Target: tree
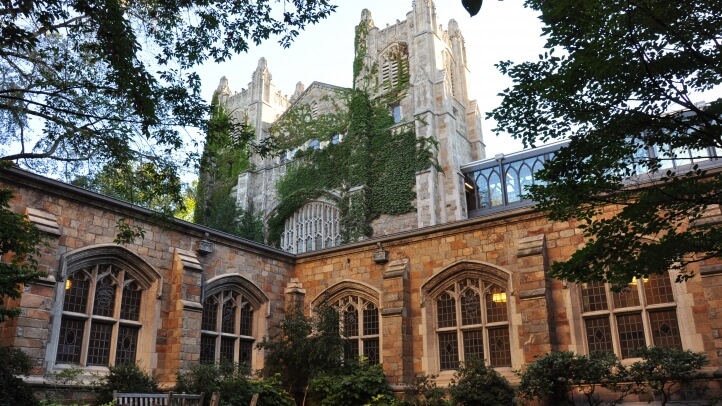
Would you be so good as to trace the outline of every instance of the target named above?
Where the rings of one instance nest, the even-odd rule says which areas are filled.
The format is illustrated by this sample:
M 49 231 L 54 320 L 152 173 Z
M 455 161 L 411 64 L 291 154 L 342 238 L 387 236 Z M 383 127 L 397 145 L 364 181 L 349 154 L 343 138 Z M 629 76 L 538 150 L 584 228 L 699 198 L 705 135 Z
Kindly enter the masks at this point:
M 502 92 L 503 101 L 487 116 L 497 121 L 496 133 L 507 132 L 522 140 L 527 147 L 543 142 L 568 138 L 569 142 L 537 176 L 540 181 L 528 193 L 553 220 L 577 219 L 588 241 L 565 262 L 553 265 L 552 276 L 573 281 L 608 281 L 621 288 L 633 278 L 679 268 L 681 281 L 691 276 L 687 264 L 722 257 L 722 229 L 712 225 L 692 224 L 708 209 L 721 202 L 722 178 L 695 165 L 680 166 L 684 159 L 700 162 L 722 147 L 722 99 L 701 105 L 699 92 L 719 89 L 722 81 L 722 15 L 719 0 L 705 0 L 687 4 L 655 0 L 611 1 L 594 0 L 585 2 L 528 0 L 526 6 L 540 12 L 547 49 L 538 61 L 516 64 L 506 61 L 497 65 L 515 84 Z M 603 211 L 610 205 L 620 209 L 612 215 Z
M 170 179 L 177 179 L 178 167 L 187 165 L 193 156 L 179 156 L 186 143 L 181 130 L 190 127 L 206 129 L 209 106 L 200 98 L 200 80 L 192 68 L 209 60 L 219 62 L 274 35 L 280 36 L 280 43 L 287 47 L 304 27 L 328 16 L 336 8 L 325 0 L 285 0 L 282 13 L 272 13 L 272 0 L 189 1 L 45 0 L 0 3 L 0 146 L 0 170 L 13 161 L 48 174 L 59 164 L 70 174 L 83 165 L 91 171 L 124 169 L 126 176 L 149 167 L 164 187 L 146 190 L 157 197 L 170 191 L 169 202 L 182 202 L 181 191 Z M 32 281 L 39 275 L 34 262 L 39 235 L 35 229 L 7 208 L 12 192 L 3 188 L 0 192 L 0 254 L 14 253 L 10 262 L 0 264 L 0 296 L 17 297 L 20 284 Z M 239 136 L 237 142 L 255 146 L 240 122 L 225 120 L 216 124 Z M 0 317 L 11 315 L 2 307 Z M 155 205 L 152 196 L 144 201 Z

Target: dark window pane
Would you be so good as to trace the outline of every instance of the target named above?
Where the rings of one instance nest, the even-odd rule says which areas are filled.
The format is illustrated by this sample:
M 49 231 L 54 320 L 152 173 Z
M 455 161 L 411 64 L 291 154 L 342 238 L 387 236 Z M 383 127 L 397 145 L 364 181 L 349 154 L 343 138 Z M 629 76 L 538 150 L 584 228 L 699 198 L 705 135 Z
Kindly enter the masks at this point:
M 86 313 L 89 290 L 90 283 L 82 272 L 76 272 L 75 274 L 68 276 L 66 283 L 66 289 L 63 307 L 64 311 L 79 313 Z
M 239 358 L 238 363 L 251 366 L 252 358 L 253 341 L 245 340 L 240 340 L 239 345 Z
M 221 338 L 220 359 L 221 362 L 235 362 L 234 358 L 235 342 L 236 340 L 233 338 L 223 337 Z
M 123 290 L 120 314 L 121 319 L 137 321 L 139 320 L 141 305 L 141 300 L 142 292 L 134 282 L 127 285 Z
M 498 287 L 494 287 L 486 295 L 487 322 L 491 323 L 508 321 L 507 306 L 507 295 L 505 291 Z
M 378 309 L 372 305 L 368 305 L 363 312 L 363 335 L 374 335 L 379 334 L 379 322 Z
M 469 331 L 463 331 L 463 343 L 465 358 L 464 356 L 465 361 L 469 361 L 473 358 L 477 358 L 482 361 L 484 360 L 483 339 L 483 335 L 481 330 L 473 330 Z
M 379 358 L 380 356 L 379 340 L 376 338 L 371 339 L 366 339 L 363 341 L 364 347 L 364 355 L 367 359 L 370 365 L 374 365 L 379 364 L 380 360 Z
M 647 304 L 650 305 L 665 303 L 674 303 L 674 297 L 671 283 L 667 273 L 660 275 L 656 274 L 654 275 L 650 275 L 648 279 L 644 283 L 644 288 Z
M 629 358 L 634 356 L 634 350 L 635 350 L 646 345 L 641 314 L 629 314 L 625 315 L 621 315 L 617 317 L 617 324 L 619 333 L 619 337 L 622 355 L 622 358 Z
M 444 370 L 458 369 L 459 364 L 458 343 L 457 331 L 446 333 L 438 333 L 440 368 Z
M 604 317 L 594 318 L 590 318 L 585 320 L 586 333 L 589 352 L 600 351 L 613 352 L 613 347 L 609 317 L 605 315 Z
M 625 287 L 620 292 L 612 293 L 615 308 L 635 307 L 640 305 L 638 289 L 635 283 Z
M 437 319 L 439 328 L 452 327 L 456 326 L 456 307 L 455 300 L 449 293 L 445 292 L 436 300 L 437 306 Z
M 93 314 L 101 316 L 110 317 L 114 316 L 116 290 L 116 283 L 108 275 L 98 281 L 95 288 L 95 297 L 93 305 Z
M 81 348 L 84 331 L 85 321 L 63 318 L 61 322 L 59 341 L 57 355 L 57 363 L 69 363 L 80 364 Z
M 209 299 L 205 301 L 203 308 L 202 321 L 202 330 L 211 331 L 217 331 L 217 324 L 216 326 L 217 318 L 217 309 L 218 307 L 216 301 L 212 299 Z
M 358 320 L 358 312 L 354 306 L 352 305 L 346 308 L 343 315 L 344 319 L 344 333 L 346 337 L 355 337 L 359 335 Z
M 671 309 L 669 310 L 655 311 L 649 313 L 650 323 L 653 339 L 653 345 L 661 347 L 682 349 L 680 334 L 677 321 L 676 310 Z
M 481 305 L 479 296 L 473 289 L 467 289 L 461 296 L 460 303 L 461 301 L 461 307 L 462 325 L 472 325 L 481 324 Z
M 491 366 L 496 367 L 511 366 L 511 357 L 509 333 L 508 327 L 503 327 L 499 328 L 488 329 L 489 341 L 489 351 L 490 349 L 489 359 Z
M 345 356 L 346 359 L 354 359 L 358 358 L 360 354 L 359 353 L 360 349 L 359 348 L 359 340 L 357 339 L 350 339 L 352 340 L 348 340 L 349 345 L 346 349 Z
M 589 312 L 594 311 L 607 310 L 608 306 L 605 286 L 603 282 L 593 282 L 591 283 L 582 283 L 581 287 L 583 303 L 583 312 Z
M 112 324 L 95 322 L 91 324 L 89 344 L 88 345 L 87 365 L 104 366 L 109 366 L 109 361 L 110 349 L 112 330 Z
M 136 360 L 137 342 L 138 338 L 139 328 L 126 326 L 119 326 L 116 354 L 115 365 L 128 364 L 134 364 Z
M 229 300 L 224 303 L 222 313 L 222 320 L 221 322 L 222 332 L 226 333 L 235 334 L 236 307 L 233 302 Z
M 203 363 L 211 363 L 215 362 L 216 337 L 212 336 L 204 335 L 201 338 L 200 361 Z
M 250 305 L 246 304 L 241 308 L 240 333 L 240 335 L 247 336 L 252 336 L 253 326 L 253 309 L 251 309 Z

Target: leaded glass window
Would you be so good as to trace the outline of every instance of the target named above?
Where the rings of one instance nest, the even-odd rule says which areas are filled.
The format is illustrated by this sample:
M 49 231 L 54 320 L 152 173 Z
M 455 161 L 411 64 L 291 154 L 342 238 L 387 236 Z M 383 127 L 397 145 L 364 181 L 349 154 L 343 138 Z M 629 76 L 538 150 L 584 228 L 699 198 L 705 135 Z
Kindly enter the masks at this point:
M 241 293 L 234 290 L 227 289 L 204 299 L 201 326 L 201 362 L 208 363 L 229 362 L 250 365 L 252 360 L 252 350 L 255 342 L 254 333 L 254 318 L 255 310 L 248 301 Z
M 141 315 L 143 291 L 131 275 L 122 268 L 111 264 L 98 264 L 77 270 L 67 276 L 63 298 L 63 306 L 57 348 L 56 363 L 84 366 L 108 366 L 136 362 L 139 333 L 141 328 Z
M 339 313 L 341 317 L 342 333 L 350 342 L 350 349 L 346 356 L 353 357 L 364 356 L 371 365 L 380 363 L 380 345 L 379 334 L 380 330 L 379 315 L 379 311 L 376 305 L 365 299 L 358 296 L 349 295 L 342 298 L 338 303 Z
M 337 208 L 329 204 L 321 202 L 312 202 L 305 205 L 285 221 L 285 229 L 281 236 L 281 248 L 287 252 L 296 253 L 302 253 L 331 247 L 339 245 L 341 240 L 340 227 L 340 213 Z
M 470 277 L 452 283 L 436 296 L 434 303 L 440 367 L 441 370 L 457 369 L 460 363 L 473 357 L 484 360 L 494 367 L 504 367 L 511 366 L 511 345 L 510 341 L 507 292 L 501 287 L 477 278 Z
M 609 286 L 602 282 L 582 283 L 581 288 L 582 307 L 586 340 L 589 351 L 603 351 L 612 352 L 624 358 L 634 357 L 636 348 L 647 346 L 657 346 L 682 349 L 672 283 L 669 275 L 666 273 L 633 280 L 619 292 L 612 292 Z

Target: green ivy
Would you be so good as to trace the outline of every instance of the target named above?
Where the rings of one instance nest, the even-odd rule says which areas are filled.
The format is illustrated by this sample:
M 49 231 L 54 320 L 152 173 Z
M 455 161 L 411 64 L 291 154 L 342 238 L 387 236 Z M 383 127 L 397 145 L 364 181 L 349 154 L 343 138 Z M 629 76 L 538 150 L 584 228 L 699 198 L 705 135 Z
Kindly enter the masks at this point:
M 413 211 L 414 188 L 416 172 L 431 166 L 433 155 L 433 143 L 427 139 L 418 139 L 411 124 L 395 127 L 385 99 L 372 100 L 366 91 L 355 89 L 346 93 L 347 108 L 329 116 L 322 115 L 315 119 L 298 119 L 305 116 L 305 106 L 286 115 L 279 124 L 279 128 L 289 130 L 289 139 L 294 139 L 298 142 L 309 139 L 329 140 L 333 134 L 346 132 L 343 139 L 339 144 L 330 144 L 322 149 L 307 149 L 298 153 L 293 163 L 288 164 L 288 171 L 275 185 L 280 204 L 269 222 L 269 243 L 277 243 L 284 228 L 285 220 L 306 203 L 323 196 L 335 203 L 340 208 L 342 239 L 344 243 L 372 235 L 371 222 L 382 214 L 397 215 Z

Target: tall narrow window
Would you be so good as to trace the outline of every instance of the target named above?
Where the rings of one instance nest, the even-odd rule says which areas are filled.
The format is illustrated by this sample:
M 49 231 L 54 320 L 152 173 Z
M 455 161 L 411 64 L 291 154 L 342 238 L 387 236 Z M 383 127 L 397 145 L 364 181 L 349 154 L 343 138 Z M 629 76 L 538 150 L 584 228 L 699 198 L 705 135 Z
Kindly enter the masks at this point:
M 342 322 L 343 329 L 342 333 L 350 341 L 350 350 L 347 356 L 352 357 L 364 356 L 371 365 L 380 363 L 379 320 L 379 312 L 377 307 L 369 301 L 357 296 L 347 296 L 338 301 L 338 306 Z
M 201 330 L 201 351 L 200 356 L 201 362 L 211 363 L 228 362 L 243 364 L 248 366 L 252 365 L 252 351 L 255 340 L 254 335 L 254 309 L 249 302 L 241 293 L 234 290 L 228 289 L 212 295 L 204 300 Z
M 56 363 L 86 366 L 109 366 L 136 362 L 139 332 L 142 326 L 140 319 L 142 306 L 143 290 L 130 274 L 122 267 L 109 264 L 98 264 L 73 271 L 66 280 L 56 359 Z
M 407 44 L 403 43 L 395 43 L 385 50 L 381 58 L 381 67 L 380 71 L 381 79 L 381 86 L 383 90 L 389 90 L 401 86 L 409 82 L 409 71 L 408 48 Z
M 589 351 L 606 351 L 615 353 L 623 358 L 634 357 L 636 348 L 647 346 L 657 346 L 682 349 L 680 334 L 677 320 L 676 307 L 670 276 L 666 273 L 662 275 L 652 275 L 648 278 L 635 279 L 620 292 L 613 292 L 603 282 L 581 283 L 582 307 L 586 340 Z
M 450 370 L 458 368 L 460 363 L 473 357 L 485 360 L 493 367 L 502 367 L 511 366 L 511 351 L 506 291 L 499 286 L 478 278 L 470 277 L 449 284 L 434 298 L 438 350 L 439 354 L 439 366 L 441 370 Z

